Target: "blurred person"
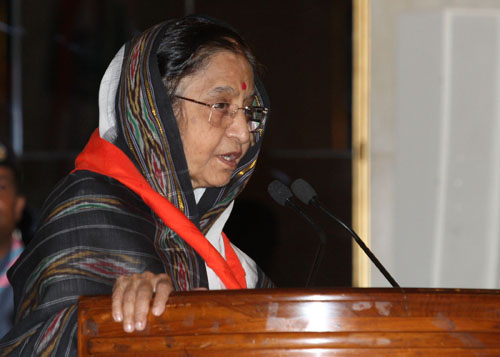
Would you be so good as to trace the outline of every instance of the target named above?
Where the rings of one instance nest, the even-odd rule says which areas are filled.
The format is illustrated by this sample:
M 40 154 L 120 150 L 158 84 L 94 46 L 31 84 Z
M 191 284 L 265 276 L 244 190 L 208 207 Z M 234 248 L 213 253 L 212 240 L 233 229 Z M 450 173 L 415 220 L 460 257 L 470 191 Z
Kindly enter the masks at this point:
M 0 142 L 0 337 L 4 336 L 12 327 L 14 306 L 13 297 L 13 290 L 7 278 L 7 272 L 17 259 L 23 250 L 23 245 L 20 232 L 16 227 L 22 216 L 25 205 L 25 197 L 20 194 L 19 179 L 19 168 L 13 153 L 9 147 Z

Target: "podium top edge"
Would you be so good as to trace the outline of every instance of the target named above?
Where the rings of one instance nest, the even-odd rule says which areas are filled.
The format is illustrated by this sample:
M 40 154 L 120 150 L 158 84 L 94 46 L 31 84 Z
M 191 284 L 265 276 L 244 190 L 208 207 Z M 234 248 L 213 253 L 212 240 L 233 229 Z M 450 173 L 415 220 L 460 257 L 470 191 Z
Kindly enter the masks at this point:
M 404 299 L 412 297 L 433 296 L 439 297 L 466 296 L 491 297 L 500 299 L 500 290 L 490 289 L 432 288 L 274 288 L 272 289 L 252 289 L 230 290 L 201 290 L 185 292 L 176 291 L 171 293 L 169 301 L 186 299 L 192 297 L 197 299 L 205 296 L 209 298 L 256 298 L 274 300 L 309 300 L 313 301 L 330 300 L 368 299 L 375 298 L 380 299 L 380 297 L 398 299 Z M 107 299 L 107 296 L 80 296 L 79 301 L 87 301 Z

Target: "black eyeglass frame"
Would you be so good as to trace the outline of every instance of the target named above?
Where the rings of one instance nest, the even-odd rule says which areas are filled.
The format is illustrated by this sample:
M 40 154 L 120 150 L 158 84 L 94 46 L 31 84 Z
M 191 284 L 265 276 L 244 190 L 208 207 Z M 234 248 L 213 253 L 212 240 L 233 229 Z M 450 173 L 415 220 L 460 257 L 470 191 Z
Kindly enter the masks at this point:
M 262 126 L 266 119 L 269 111 L 269 109 L 265 107 L 255 106 L 247 106 L 243 107 L 237 107 L 234 111 L 229 114 L 233 119 L 237 112 L 237 111 L 241 109 L 249 120 L 247 121 L 256 122 L 260 125 L 252 131 L 249 127 L 249 132 L 254 133 L 262 130 Z M 188 101 L 211 108 L 209 119 L 209 123 L 211 123 L 211 118 L 213 111 L 218 109 L 215 106 L 222 103 L 208 104 L 194 99 L 176 95 L 174 97 L 184 100 Z M 259 111 L 263 114 L 263 118 L 257 120 L 253 119 L 253 114 L 255 111 Z M 227 104 L 232 105 L 229 103 L 225 103 L 223 104 Z

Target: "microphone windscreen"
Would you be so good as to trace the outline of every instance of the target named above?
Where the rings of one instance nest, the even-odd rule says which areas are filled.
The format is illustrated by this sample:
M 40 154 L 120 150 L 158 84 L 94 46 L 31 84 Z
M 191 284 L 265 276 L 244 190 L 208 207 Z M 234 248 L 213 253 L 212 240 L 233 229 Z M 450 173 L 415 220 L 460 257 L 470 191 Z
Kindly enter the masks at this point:
M 277 180 L 275 180 L 270 183 L 268 187 L 268 191 L 271 197 L 279 204 L 284 206 L 289 199 L 293 197 L 292 193 L 291 192 L 288 187 L 281 182 Z
M 306 204 L 309 204 L 317 195 L 315 191 L 309 183 L 308 183 L 304 180 L 300 178 L 298 179 L 297 179 L 291 184 L 291 188 L 295 196 L 301 201 Z

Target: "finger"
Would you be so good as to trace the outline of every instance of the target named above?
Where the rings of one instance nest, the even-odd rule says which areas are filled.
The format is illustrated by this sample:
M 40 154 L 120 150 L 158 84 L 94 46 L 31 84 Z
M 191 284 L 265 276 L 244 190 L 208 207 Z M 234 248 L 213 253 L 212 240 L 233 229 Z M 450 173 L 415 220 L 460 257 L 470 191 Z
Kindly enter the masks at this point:
M 135 302 L 135 310 L 134 314 L 135 330 L 143 330 L 145 327 L 147 319 L 147 315 L 149 311 L 150 303 L 151 299 L 153 295 L 153 288 L 151 282 L 147 280 L 143 280 L 138 287 Z
M 126 276 L 120 276 L 116 281 L 113 287 L 112 300 L 112 315 L 113 319 L 117 322 L 122 322 L 123 318 L 122 304 L 124 291 L 128 283 Z
M 158 274 L 156 282 L 156 291 L 154 299 L 152 308 L 152 312 L 155 316 L 159 316 L 163 313 L 165 309 L 166 303 L 170 294 L 173 290 L 173 285 L 171 279 L 168 275 L 164 274 Z
M 123 296 L 122 306 L 123 320 L 123 327 L 125 332 L 134 332 L 134 315 L 136 296 L 136 292 L 139 282 L 136 277 L 132 277 L 132 282 L 128 284 L 124 291 Z

